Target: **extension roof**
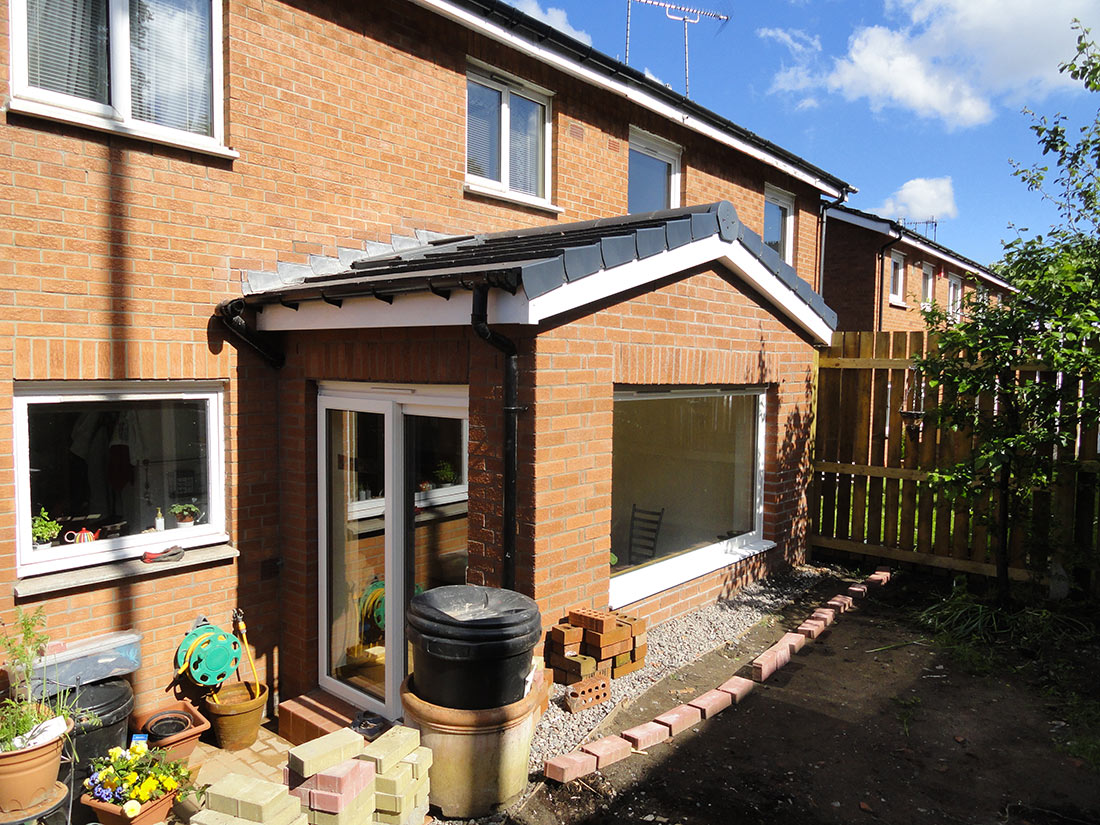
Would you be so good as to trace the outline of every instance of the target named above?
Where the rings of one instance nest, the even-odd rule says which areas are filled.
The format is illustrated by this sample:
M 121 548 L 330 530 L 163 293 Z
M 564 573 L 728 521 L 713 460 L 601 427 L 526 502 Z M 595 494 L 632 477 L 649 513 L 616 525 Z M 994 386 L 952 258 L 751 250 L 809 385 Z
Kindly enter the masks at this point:
M 471 291 L 478 286 L 490 286 L 489 323 L 535 325 L 635 290 L 698 267 L 716 264 L 732 272 L 777 308 L 780 313 L 821 343 L 828 343 L 836 324 L 836 314 L 759 235 L 741 224 L 731 203 L 723 202 L 630 216 L 438 240 L 412 250 L 357 262 L 344 272 L 308 277 L 303 282 L 248 294 L 241 301 L 260 312 L 256 326 L 267 331 L 291 330 L 464 325 L 470 323 Z
M 522 12 L 501 0 L 410 0 L 457 23 L 592 85 L 598 86 L 627 99 L 677 124 L 739 150 L 779 170 L 815 187 L 824 195 L 841 199 L 856 188 L 789 151 L 732 122 L 629 66 Z
M 999 289 L 1016 293 L 1016 288 L 996 275 L 986 267 L 937 242 L 909 229 L 899 222 L 843 205 L 830 205 L 826 210 L 826 219 L 833 218 L 903 241 L 967 272 Z

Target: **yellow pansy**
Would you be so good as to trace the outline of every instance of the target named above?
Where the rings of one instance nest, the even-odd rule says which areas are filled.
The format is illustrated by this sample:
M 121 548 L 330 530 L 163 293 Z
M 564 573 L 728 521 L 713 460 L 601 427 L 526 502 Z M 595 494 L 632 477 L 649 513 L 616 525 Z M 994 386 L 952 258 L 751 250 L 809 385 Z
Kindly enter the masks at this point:
M 177 789 L 179 786 L 178 782 L 171 776 L 167 776 L 162 779 L 162 783 L 166 791 L 171 792 Z
M 135 756 L 139 756 L 148 752 L 148 745 L 142 740 L 131 745 L 130 750 L 131 754 Z
M 126 816 L 130 818 L 136 817 L 141 812 L 141 804 L 136 800 L 132 799 L 123 805 L 123 811 Z
M 122 747 L 115 746 L 108 751 L 108 755 L 111 760 L 116 760 L 122 755 L 123 751 Z

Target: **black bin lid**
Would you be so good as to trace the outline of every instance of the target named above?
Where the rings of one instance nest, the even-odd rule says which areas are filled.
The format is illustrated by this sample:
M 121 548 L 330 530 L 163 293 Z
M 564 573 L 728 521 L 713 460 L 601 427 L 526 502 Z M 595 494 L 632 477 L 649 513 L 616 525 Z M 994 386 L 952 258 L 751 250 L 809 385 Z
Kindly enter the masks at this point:
M 425 635 L 463 641 L 501 641 L 529 636 L 535 628 L 541 631 L 541 616 L 536 602 L 528 596 L 511 590 L 473 585 L 447 585 L 428 590 L 413 597 L 410 601 L 407 616 L 409 626 Z
M 128 705 L 132 705 L 133 691 L 129 682 L 124 679 L 115 679 L 84 685 L 72 689 L 70 696 L 76 710 L 91 712 L 99 716 L 111 715 L 115 711 Z

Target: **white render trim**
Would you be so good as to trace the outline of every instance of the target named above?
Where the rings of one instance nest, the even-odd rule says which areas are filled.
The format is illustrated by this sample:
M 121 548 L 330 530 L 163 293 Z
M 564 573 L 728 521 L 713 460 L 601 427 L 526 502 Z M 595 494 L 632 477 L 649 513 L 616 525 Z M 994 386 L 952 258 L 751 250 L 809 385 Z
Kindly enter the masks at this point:
M 833 330 L 822 318 L 738 241 L 728 242 L 716 234 L 681 247 L 621 265 L 563 285 L 533 299 L 528 299 L 521 289 L 513 296 L 499 290 L 489 291 L 488 322 L 536 325 L 543 321 L 697 267 L 717 263 L 730 269 L 779 308 L 785 316 L 824 345 L 831 341 Z M 302 301 L 297 311 L 278 304 L 267 304 L 257 316 L 257 326 L 261 331 L 438 326 L 464 326 L 469 324 L 472 301 L 471 293 L 455 290 L 448 301 L 427 292 L 395 297 L 392 306 L 370 297 L 344 299 L 340 308 L 319 300 Z
M 873 219 L 860 215 L 856 215 L 842 209 L 826 208 L 826 218 L 833 218 L 866 229 L 890 236 L 899 240 L 903 236 L 893 226 L 891 222 L 884 219 Z
M 512 32 L 446 0 L 411 0 L 416 4 L 433 11 L 463 26 L 583 81 L 629 100 L 677 124 L 703 135 L 763 162 L 835 199 L 842 196 L 843 192 L 820 178 L 769 152 L 662 101 L 644 90 L 635 88 L 624 82 L 612 79 L 585 67 L 580 63 L 525 40 Z

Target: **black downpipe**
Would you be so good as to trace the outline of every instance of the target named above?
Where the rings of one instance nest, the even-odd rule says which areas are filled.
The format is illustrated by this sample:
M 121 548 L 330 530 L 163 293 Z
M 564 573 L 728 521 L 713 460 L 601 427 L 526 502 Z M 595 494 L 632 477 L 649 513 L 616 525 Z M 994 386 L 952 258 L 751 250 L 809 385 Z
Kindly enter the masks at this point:
M 226 329 L 236 338 L 246 344 L 260 355 L 268 364 L 276 369 L 280 369 L 284 366 L 286 358 L 284 353 L 275 346 L 264 333 L 250 329 L 243 317 L 246 305 L 243 299 L 236 298 L 224 301 L 217 306 L 217 313 Z
M 503 384 L 504 439 L 503 506 L 502 544 L 503 554 L 502 584 L 505 589 L 515 590 L 516 580 L 517 494 L 518 450 L 517 432 L 518 416 L 522 408 L 518 406 L 518 358 L 517 347 L 513 341 L 490 328 L 487 322 L 487 303 L 489 286 L 479 285 L 473 288 L 471 319 L 471 324 L 473 331 L 505 356 Z

